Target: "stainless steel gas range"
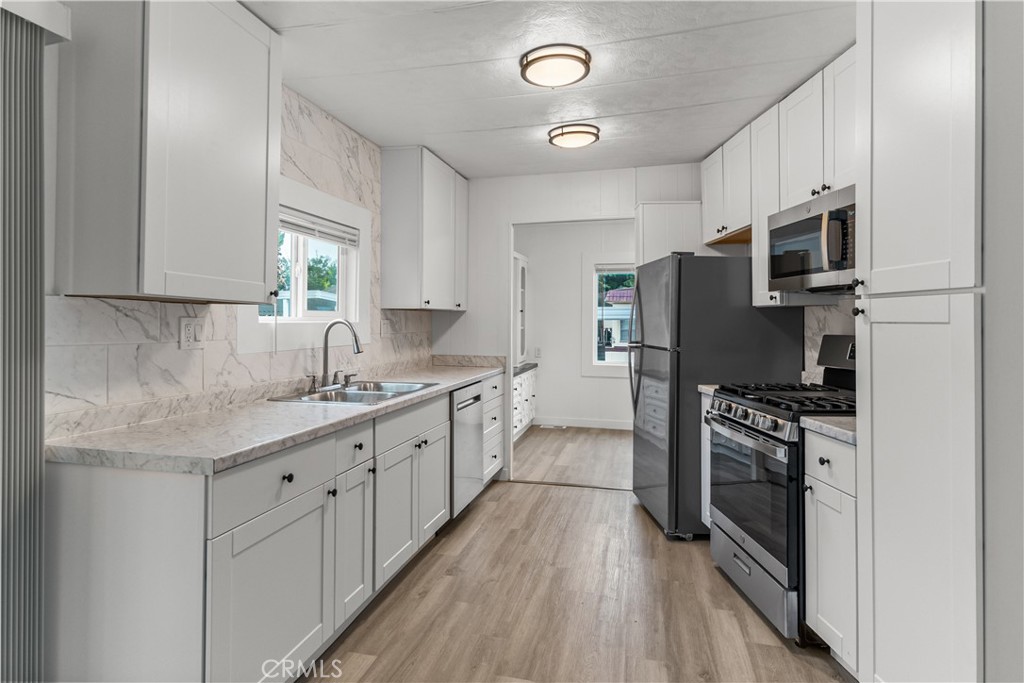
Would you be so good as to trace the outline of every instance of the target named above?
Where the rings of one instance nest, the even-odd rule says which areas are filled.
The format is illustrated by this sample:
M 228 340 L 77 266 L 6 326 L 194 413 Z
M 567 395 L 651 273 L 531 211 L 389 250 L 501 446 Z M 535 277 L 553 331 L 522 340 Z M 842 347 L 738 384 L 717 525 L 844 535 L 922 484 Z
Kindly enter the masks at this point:
M 720 386 L 704 419 L 711 430 L 711 549 L 714 562 L 785 637 L 804 642 L 802 581 L 804 572 L 802 440 L 799 419 L 808 415 L 850 415 L 855 413 L 854 337 L 831 335 L 824 337 L 818 363 L 825 367 L 823 384 L 729 384 Z

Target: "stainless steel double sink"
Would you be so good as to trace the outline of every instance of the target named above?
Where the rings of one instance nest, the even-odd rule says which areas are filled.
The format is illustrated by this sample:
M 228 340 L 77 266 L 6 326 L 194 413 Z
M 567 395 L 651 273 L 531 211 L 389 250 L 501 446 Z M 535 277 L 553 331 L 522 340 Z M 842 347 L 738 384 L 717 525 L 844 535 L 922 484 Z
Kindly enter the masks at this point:
M 393 398 L 417 392 L 435 385 L 438 383 L 423 383 L 392 381 L 359 381 L 343 385 L 327 386 L 317 391 L 271 398 L 270 401 L 320 403 L 332 403 L 352 405 L 374 405 Z

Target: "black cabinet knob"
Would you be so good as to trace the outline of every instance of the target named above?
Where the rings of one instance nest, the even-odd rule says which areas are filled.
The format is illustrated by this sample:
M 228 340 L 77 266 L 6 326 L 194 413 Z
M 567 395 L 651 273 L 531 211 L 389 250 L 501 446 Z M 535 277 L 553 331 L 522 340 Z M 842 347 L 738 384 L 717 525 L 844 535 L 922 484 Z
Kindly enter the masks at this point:
M 460 303 L 456 303 L 456 307 L 459 308 L 461 308 L 462 304 Z
M 831 190 L 831 186 L 828 185 L 823 183 L 821 186 L 821 192 L 823 193 L 827 191 Z
M 818 460 L 819 465 L 824 466 L 830 463 L 830 459 L 822 457 L 819 457 Z
M 769 298 L 771 301 L 775 301 L 777 300 L 777 296 L 773 294 L 774 295 L 770 295 Z
M 498 388 L 498 386 L 496 385 L 492 385 L 492 390 L 497 390 Z
M 496 417 L 498 416 L 492 416 L 492 421 L 495 421 L 496 422 L 498 418 Z
M 852 315 L 856 317 L 867 312 L 863 309 L 854 307 L 852 310 Z
M 816 189 L 813 189 L 810 191 L 812 196 L 816 196 L 820 194 L 820 191 Z
M 425 305 L 429 305 L 430 304 L 430 300 L 425 300 L 424 303 Z
M 369 474 L 374 474 L 376 473 L 376 469 L 377 468 L 373 467 L 367 470 Z
M 335 497 L 336 497 L 338 492 L 337 488 L 332 488 L 327 492 L 330 496 Z
M 357 450 L 363 450 L 364 446 L 363 442 L 359 442 L 354 445 L 354 449 Z
M 294 481 L 294 474 L 292 473 L 288 473 L 282 477 L 282 480 L 287 482 L 290 483 Z
M 275 290 L 271 290 L 268 294 L 268 295 L 276 298 L 279 297 L 279 291 L 280 290 L 276 289 Z
M 421 449 L 422 447 L 422 443 L 416 442 L 413 447 L 417 449 Z
M 492 459 L 497 459 L 498 457 L 498 455 L 496 454 L 492 454 Z
M 859 278 L 854 278 L 851 283 L 852 287 L 856 288 L 857 287 L 868 284 L 866 282 L 866 281 L 858 279 Z
M 809 492 L 813 491 L 813 489 L 811 485 L 804 485 L 803 487 L 803 491 L 805 492 Z
M 421 445 L 425 446 L 429 443 L 427 439 L 423 439 L 421 442 Z

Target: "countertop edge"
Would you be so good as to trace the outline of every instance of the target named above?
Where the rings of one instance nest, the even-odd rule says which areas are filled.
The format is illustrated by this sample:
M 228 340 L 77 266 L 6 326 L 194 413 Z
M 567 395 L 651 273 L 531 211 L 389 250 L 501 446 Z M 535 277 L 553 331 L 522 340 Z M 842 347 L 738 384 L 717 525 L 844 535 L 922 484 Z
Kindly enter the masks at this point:
M 55 440 L 44 445 L 44 458 L 48 462 L 208 476 L 217 474 L 287 449 L 452 392 L 461 388 L 505 372 L 504 368 L 488 367 L 471 376 L 449 383 L 441 382 L 436 386 L 373 406 L 366 407 L 363 412 L 328 421 L 310 428 L 214 456 L 200 456 L 192 457 L 174 454 L 151 454 L 130 449 L 111 449 L 77 446 L 73 445 L 74 436 Z M 188 416 L 176 416 L 153 421 L 178 420 Z M 251 404 L 243 404 L 227 410 L 240 410 Z
M 838 421 L 856 420 L 854 416 L 834 417 L 822 416 L 816 417 L 806 416 L 800 418 L 800 426 L 805 429 L 855 446 L 857 442 L 856 428 L 850 429 Z
M 698 384 L 698 391 L 702 394 L 709 395 L 713 395 L 715 391 L 719 385 L 707 384 Z

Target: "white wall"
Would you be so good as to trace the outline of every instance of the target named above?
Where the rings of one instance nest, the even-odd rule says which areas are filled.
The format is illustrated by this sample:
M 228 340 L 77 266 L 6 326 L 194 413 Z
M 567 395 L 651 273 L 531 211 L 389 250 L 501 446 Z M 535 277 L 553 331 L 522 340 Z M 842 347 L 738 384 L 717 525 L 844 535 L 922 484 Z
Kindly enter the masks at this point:
M 470 180 L 469 209 L 469 310 L 463 313 L 437 312 L 433 313 L 433 347 L 436 354 L 477 354 L 509 356 L 511 349 L 511 225 L 517 224 L 633 218 L 638 196 L 648 200 L 699 200 L 699 164 L 681 164 L 640 169 L 628 168 L 603 171 L 475 179 Z
M 634 236 L 632 219 L 565 223 L 549 223 L 515 226 L 514 250 L 528 257 L 527 318 L 528 359 L 538 362 L 535 424 L 628 429 L 632 428 L 632 413 L 629 395 L 629 382 L 627 377 L 595 377 L 582 375 L 581 321 L 584 307 L 593 304 L 582 292 L 582 254 L 614 253 L 633 254 Z M 534 356 L 538 346 L 542 351 L 541 357 Z

